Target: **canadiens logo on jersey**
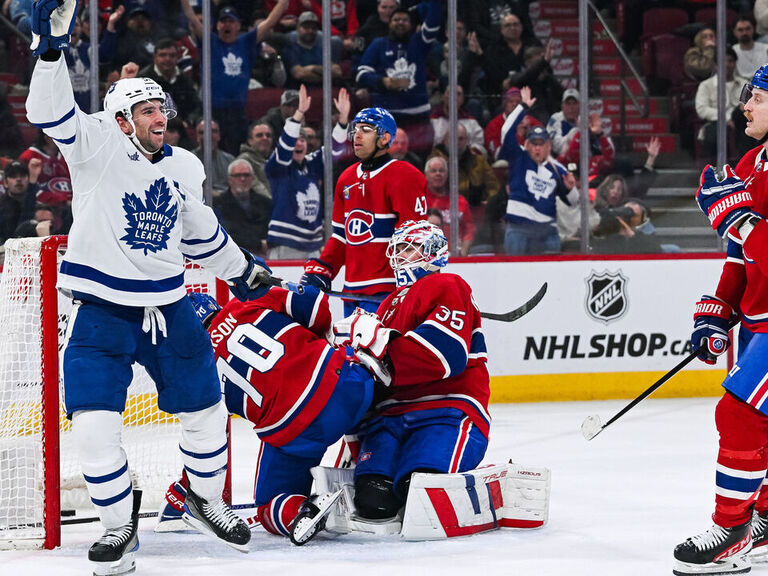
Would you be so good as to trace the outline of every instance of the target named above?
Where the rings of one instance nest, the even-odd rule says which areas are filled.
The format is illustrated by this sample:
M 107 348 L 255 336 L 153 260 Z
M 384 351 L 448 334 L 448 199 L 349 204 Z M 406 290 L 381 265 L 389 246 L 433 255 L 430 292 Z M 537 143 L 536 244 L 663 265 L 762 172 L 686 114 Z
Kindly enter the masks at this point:
M 374 223 L 374 214 L 360 209 L 355 209 L 348 214 L 345 224 L 345 232 L 347 244 L 355 246 L 365 244 L 371 241 L 374 237 L 372 227 Z
M 586 308 L 589 315 L 593 318 L 606 324 L 623 316 L 628 307 L 628 299 L 626 291 L 627 285 L 627 280 L 620 272 L 610 273 L 606 271 L 599 273 L 593 271 L 586 280 L 587 287 Z
M 131 249 L 143 250 L 145 255 L 149 252 L 157 252 L 166 248 L 170 233 L 177 220 L 178 208 L 176 203 L 165 179 L 161 178 L 156 180 L 145 192 L 146 205 L 138 195 L 126 193 L 123 199 L 123 205 L 127 222 L 126 233 L 120 240 L 126 242 Z

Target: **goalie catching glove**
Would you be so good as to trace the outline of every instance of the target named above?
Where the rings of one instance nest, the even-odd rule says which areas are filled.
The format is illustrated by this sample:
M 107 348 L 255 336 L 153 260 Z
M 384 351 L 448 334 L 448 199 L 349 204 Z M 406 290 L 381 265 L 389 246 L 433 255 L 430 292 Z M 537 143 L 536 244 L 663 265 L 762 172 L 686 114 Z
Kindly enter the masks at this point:
M 696 200 L 700 208 L 708 217 L 713 228 L 721 237 L 725 237 L 733 226 L 738 224 L 744 219 L 755 214 L 752 212 L 753 200 L 751 194 L 746 188 L 744 183 L 733 171 L 729 165 L 724 166 L 722 177 L 719 177 L 712 165 L 708 165 L 701 174 L 700 186 L 696 193 Z
M 30 48 L 35 56 L 41 56 L 51 49 L 61 51 L 67 48 L 70 42 L 70 36 L 74 27 L 77 8 L 77 0 L 39 0 L 33 3 L 32 12 L 31 27 L 33 39 Z
M 255 300 L 265 295 L 269 289 L 269 285 L 264 281 L 271 276 L 271 268 L 260 258 L 241 248 L 247 262 L 245 270 L 241 276 L 227 281 L 231 291 L 236 298 L 241 301 Z
M 691 339 L 692 347 L 702 346 L 697 357 L 708 364 L 715 364 L 718 356 L 724 353 L 730 345 L 729 330 L 729 325 L 734 313 L 730 305 L 716 297 L 704 295 L 700 301 L 696 303 L 694 318 L 694 329 Z

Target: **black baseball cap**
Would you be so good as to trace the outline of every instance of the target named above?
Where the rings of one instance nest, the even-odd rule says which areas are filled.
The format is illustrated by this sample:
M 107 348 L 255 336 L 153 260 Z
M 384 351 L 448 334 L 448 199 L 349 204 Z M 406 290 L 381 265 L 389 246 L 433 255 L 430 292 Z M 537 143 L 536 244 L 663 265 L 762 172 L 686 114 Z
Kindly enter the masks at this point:
M 9 177 L 28 176 L 29 172 L 27 165 L 19 161 L 14 161 L 8 164 L 4 170 L 5 177 Z

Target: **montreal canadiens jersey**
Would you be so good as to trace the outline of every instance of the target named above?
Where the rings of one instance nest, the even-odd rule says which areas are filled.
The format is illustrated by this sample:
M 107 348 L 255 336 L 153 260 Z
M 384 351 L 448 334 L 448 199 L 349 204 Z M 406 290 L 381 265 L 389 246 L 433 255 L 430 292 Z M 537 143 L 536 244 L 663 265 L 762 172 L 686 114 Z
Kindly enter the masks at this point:
M 744 244 L 737 234 L 729 237 L 726 257 L 716 295 L 731 305 L 734 310 L 741 313 L 742 325 L 755 332 L 768 332 L 768 259 L 766 253 L 768 242 L 768 230 L 765 223 L 759 223 L 753 230 Z M 735 172 L 745 183 L 753 198 L 755 212 L 763 215 L 768 214 L 768 160 L 765 149 L 759 145 L 746 154 L 735 168 Z
M 490 419 L 487 408 L 490 393 L 486 348 L 479 311 L 473 300 L 471 289 L 465 281 L 455 274 L 433 273 L 422 278 L 410 286 L 401 287 L 387 297 L 378 309 L 378 314 L 385 326 L 399 331 L 401 335 L 390 341 L 387 350 L 394 366 L 391 397 L 377 405 L 376 410 L 384 414 L 398 414 L 423 409 L 451 407 L 462 410 L 485 436 L 489 435 Z
M 245 303 L 232 299 L 217 315 L 209 328 L 222 385 L 228 381 L 244 391 L 242 395 L 225 395 L 228 409 L 252 422 L 261 440 L 277 446 L 285 444 L 302 432 L 322 410 L 335 389 L 339 371 L 345 361 L 345 351 L 332 348 L 324 337 L 331 327 L 331 316 L 327 297 L 322 293 L 306 292 L 300 295 L 278 288 L 273 288 L 262 298 Z
M 319 258 L 332 266 L 335 275 L 346 265 L 344 291 L 372 294 L 392 291 L 396 285 L 393 271 L 386 256 L 386 247 L 396 227 L 407 220 L 418 220 L 426 217 L 426 181 L 424 175 L 415 167 L 404 161 L 390 159 L 381 166 L 370 171 L 363 170 L 360 162 L 347 168 L 338 179 L 336 184 L 332 218 L 333 233 Z
M 192 154 L 184 149 L 166 146 L 150 160 L 140 153 L 106 111 L 87 116 L 76 106 L 64 57 L 54 62 L 38 61 L 35 67 L 26 104 L 28 119 L 55 140 L 70 168 L 73 193 L 72 209 L 73 222 L 68 239 L 68 247 L 60 269 L 58 287 L 66 293 L 79 292 L 118 304 L 132 306 L 158 306 L 174 302 L 185 296 L 184 277 L 184 256 L 224 279 L 237 278 L 245 269 L 245 259 L 237 246 L 220 226 L 213 211 L 202 203 L 202 182 L 205 177 L 202 165 Z

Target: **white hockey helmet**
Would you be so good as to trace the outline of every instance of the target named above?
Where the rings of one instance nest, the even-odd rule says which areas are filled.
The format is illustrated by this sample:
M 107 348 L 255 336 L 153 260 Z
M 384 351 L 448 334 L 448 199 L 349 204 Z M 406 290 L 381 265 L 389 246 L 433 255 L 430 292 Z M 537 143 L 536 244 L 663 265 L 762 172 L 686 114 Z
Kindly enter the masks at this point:
M 160 100 L 162 104 L 166 118 L 170 119 L 176 116 L 176 111 L 170 107 L 166 109 L 166 94 L 159 84 L 150 78 L 144 77 L 119 79 L 108 90 L 103 102 L 104 110 L 113 116 L 121 112 L 128 122 L 132 120 L 132 108 L 138 103 L 151 100 Z
M 425 220 L 417 221 L 409 220 L 400 225 L 394 232 L 387 246 L 386 254 L 389 259 L 390 265 L 394 271 L 398 286 L 411 284 L 420 278 L 447 265 L 449 256 L 447 239 L 441 229 Z

